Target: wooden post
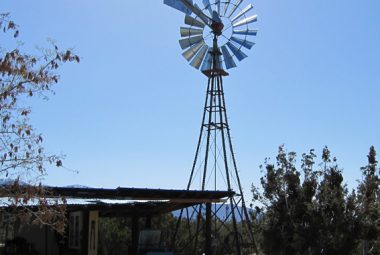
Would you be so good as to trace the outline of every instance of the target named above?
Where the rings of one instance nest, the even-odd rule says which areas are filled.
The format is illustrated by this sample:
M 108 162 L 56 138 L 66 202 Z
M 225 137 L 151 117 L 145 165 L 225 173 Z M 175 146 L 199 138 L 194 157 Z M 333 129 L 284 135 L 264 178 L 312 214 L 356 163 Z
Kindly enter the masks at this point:
M 147 229 L 151 229 L 152 227 L 152 216 L 151 215 L 147 215 L 146 218 L 146 222 L 145 226 Z
M 205 241 L 206 239 L 205 255 L 211 255 L 211 219 L 211 203 L 206 203 L 206 232 Z
M 137 215 L 133 215 L 132 220 L 132 255 L 138 255 L 138 251 L 139 227 L 138 220 L 139 222 L 139 217 Z

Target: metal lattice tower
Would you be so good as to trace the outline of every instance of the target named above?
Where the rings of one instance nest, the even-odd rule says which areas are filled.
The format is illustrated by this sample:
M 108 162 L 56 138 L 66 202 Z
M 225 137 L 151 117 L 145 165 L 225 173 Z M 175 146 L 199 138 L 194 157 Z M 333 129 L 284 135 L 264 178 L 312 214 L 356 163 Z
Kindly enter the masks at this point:
M 228 69 L 236 67 L 234 57 L 240 61 L 248 56 L 242 51 L 242 47 L 249 49 L 255 44 L 247 40 L 248 36 L 256 35 L 257 31 L 249 29 L 248 24 L 257 20 L 257 15 L 246 17 L 247 12 L 253 8 L 252 3 L 243 9 L 239 8 L 243 0 L 238 0 L 234 3 L 229 0 L 223 1 L 217 0 L 214 4 L 210 4 L 209 0 L 203 0 L 204 10 L 200 9 L 192 0 L 164 0 L 164 3 L 185 13 L 185 23 L 191 27 L 181 27 L 181 34 L 180 47 L 185 50 L 182 54 L 190 63 L 194 67 L 201 70 L 208 78 L 207 88 L 201 127 L 193 163 L 188 183 L 186 189 L 211 190 L 227 190 L 233 192 L 224 203 L 200 205 L 181 210 L 173 238 L 173 244 L 176 248 L 176 254 L 251 254 L 255 250 L 254 239 L 249 212 L 246 206 L 235 157 L 228 120 L 223 85 L 223 78 L 229 74 L 224 70 L 224 66 Z M 241 9 L 239 13 L 234 16 L 235 11 Z M 204 13 L 209 12 L 211 18 Z M 236 37 L 236 35 L 244 36 L 242 38 Z M 204 236 L 208 238 L 213 240 L 205 240 Z M 242 27 L 246 29 L 237 29 Z

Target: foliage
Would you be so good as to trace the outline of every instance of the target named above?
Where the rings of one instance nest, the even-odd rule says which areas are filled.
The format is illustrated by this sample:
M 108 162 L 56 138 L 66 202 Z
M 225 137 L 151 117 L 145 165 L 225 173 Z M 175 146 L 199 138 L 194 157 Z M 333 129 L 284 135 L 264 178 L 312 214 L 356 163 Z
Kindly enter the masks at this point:
M 359 185 L 357 193 L 358 193 L 358 208 L 361 222 L 360 243 L 359 251 L 363 254 L 380 254 L 380 187 L 379 189 L 380 181 L 378 171 L 375 148 L 372 145 L 368 157 L 368 164 L 364 167 L 361 168 L 363 179 Z
M 380 230 L 379 223 L 380 216 L 379 203 L 379 182 L 375 149 L 371 146 L 368 165 L 362 168 L 363 180 L 356 191 L 348 192 L 347 188 L 343 181 L 342 170 L 338 167 L 337 160 L 331 157 L 330 152 L 327 147 L 324 148 L 320 163 L 317 167 L 315 161 L 317 157 L 313 150 L 302 156 L 299 170 L 296 161 L 296 153 L 292 152 L 287 153 L 282 145 L 276 158 L 276 164 L 270 164 L 267 159 L 262 169 L 266 175 L 260 179 L 262 188 L 252 187 L 255 203 L 260 202 L 261 206 L 257 206 L 254 215 L 254 224 L 260 253 L 266 254 L 380 254 L 379 243 Z
M 109 255 L 128 254 L 128 246 L 131 242 L 131 220 L 128 218 L 100 218 L 99 225 L 99 250 L 100 254 Z
M 132 223 L 132 219 L 123 217 L 108 218 L 104 217 L 105 218 L 100 218 L 99 225 L 99 254 L 104 255 L 111 255 L 128 254 L 128 247 L 132 245 L 132 228 L 131 230 Z M 175 228 L 176 220 L 170 213 L 156 216 L 151 219 L 151 224 L 150 229 L 157 229 L 161 230 L 161 244 L 163 248 L 167 248 L 171 247 L 171 243 L 172 231 Z M 146 219 L 143 217 L 139 219 L 139 229 L 146 229 Z
M 62 51 L 55 45 L 50 49 L 44 49 L 39 56 L 24 53 L 15 39 L 19 34 L 18 26 L 9 19 L 9 14 L 0 14 L 0 28 L 5 36 L 10 35 L 14 38 L 4 38 L 14 43 L 14 47 L 9 48 L 0 43 L 0 167 L 0 176 L 7 185 L 3 185 L 0 189 L 1 196 L 11 194 L 7 201 L 2 200 L 3 204 L 8 205 L 17 210 L 21 218 L 29 222 L 41 224 L 48 224 L 60 231 L 64 228 L 64 207 L 58 204 L 65 204 L 63 200 L 48 201 L 45 197 L 46 192 L 39 183 L 41 179 L 46 173 L 46 164 L 53 164 L 59 167 L 63 165 L 60 157 L 53 155 L 48 155 L 44 152 L 43 137 L 35 131 L 29 120 L 31 109 L 25 102 L 36 96 L 46 98 L 52 91 L 52 87 L 59 81 L 59 75 L 55 72 L 64 62 L 79 62 L 79 57 L 75 55 L 69 50 Z M 34 204 L 34 208 L 28 207 Z

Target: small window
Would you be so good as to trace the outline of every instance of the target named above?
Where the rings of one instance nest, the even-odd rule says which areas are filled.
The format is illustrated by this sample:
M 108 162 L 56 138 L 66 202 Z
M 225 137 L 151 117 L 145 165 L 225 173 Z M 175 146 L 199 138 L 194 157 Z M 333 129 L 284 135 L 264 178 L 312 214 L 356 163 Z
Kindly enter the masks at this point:
M 14 239 L 15 233 L 15 218 L 10 214 L 6 213 L 2 213 L 1 215 L 0 213 L 0 248 L 5 246 L 6 241 Z
M 81 247 L 82 224 L 82 213 L 80 212 L 71 212 L 69 218 L 69 248 L 76 249 L 80 249 Z

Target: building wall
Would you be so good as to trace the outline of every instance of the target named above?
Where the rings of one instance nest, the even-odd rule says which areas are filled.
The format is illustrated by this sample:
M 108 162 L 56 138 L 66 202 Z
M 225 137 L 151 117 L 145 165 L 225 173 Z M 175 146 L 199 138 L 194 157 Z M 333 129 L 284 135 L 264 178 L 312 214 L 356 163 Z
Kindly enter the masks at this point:
M 54 232 L 51 228 L 45 227 L 33 226 L 27 225 L 23 225 L 19 230 L 17 236 L 20 237 L 25 238 L 28 242 L 32 244 L 34 248 L 40 255 L 59 254 L 59 249 L 58 244 L 60 236 Z

